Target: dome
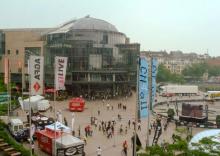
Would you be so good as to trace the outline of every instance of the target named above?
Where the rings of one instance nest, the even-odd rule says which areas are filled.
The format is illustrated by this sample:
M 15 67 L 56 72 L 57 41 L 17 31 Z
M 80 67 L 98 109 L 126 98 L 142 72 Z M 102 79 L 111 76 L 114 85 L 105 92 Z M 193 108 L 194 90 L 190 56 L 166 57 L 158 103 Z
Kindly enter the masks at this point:
M 86 17 L 78 19 L 79 20 L 76 20 L 71 28 L 72 30 L 79 29 L 94 30 L 98 30 L 109 31 L 118 32 L 118 31 L 115 26 L 103 20 L 90 17 L 91 16 L 86 16 Z
M 58 28 L 54 31 L 50 32 L 50 34 L 59 33 L 65 33 L 71 30 L 98 30 L 105 31 L 118 32 L 118 31 L 115 26 L 111 24 L 106 21 L 99 19 L 93 18 L 89 16 L 86 16 L 86 17 L 69 21 L 65 23 Z

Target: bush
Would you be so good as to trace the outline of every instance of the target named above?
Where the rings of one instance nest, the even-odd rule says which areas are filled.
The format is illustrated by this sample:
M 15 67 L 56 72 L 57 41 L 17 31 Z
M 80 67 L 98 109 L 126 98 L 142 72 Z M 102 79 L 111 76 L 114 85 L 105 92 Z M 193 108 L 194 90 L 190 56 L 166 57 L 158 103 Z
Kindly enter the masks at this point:
M 216 122 L 217 128 L 220 128 L 220 115 L 217 115 L 216 118 Z
M 169 108 L 167 112 L 167 114 L 169 118 L 173 119 L 175 114 L 174 109 Z

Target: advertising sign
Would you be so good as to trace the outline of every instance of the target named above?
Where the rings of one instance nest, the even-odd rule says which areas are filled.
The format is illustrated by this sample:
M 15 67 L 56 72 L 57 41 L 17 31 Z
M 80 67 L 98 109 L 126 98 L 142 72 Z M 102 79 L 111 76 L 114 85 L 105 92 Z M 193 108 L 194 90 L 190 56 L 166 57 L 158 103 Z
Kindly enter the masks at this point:
M 65 79 L 66 75 L 67 61 L 67 57 L 55 57 L 55 83 L 56 87 L 55 85 L 56 90 L 65 90 Z
M 44 62 L 44 58 L 41 56 L 30 56 L 29 68 L 29 72 L 31 81 L 31 95 L 39 95 L 43 94 L 43 72 Z
M 142 118 L 147 117 L 148 113 L 148 106 L 147 102 L 148 98 L 148 66 L 147 59 L 145 57 L 141 57 L 139 61 L 139 102 L 140 118 Z
M 152 104 L 154 104 L 155 97 L 156 95 L 156 83 L 157 69 L 157 59 L 156 58 L 152 58 L 152 75 L 151 73 L 152 79 L 151 78 L 152 82 Z

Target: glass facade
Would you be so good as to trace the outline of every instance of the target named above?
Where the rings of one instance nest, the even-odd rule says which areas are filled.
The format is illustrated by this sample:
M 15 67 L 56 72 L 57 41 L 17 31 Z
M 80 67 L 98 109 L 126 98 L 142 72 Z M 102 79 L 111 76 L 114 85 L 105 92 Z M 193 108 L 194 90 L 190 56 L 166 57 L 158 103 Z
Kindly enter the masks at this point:
M 25 67 L 29 66 L 28 65 L 28 60 L 30 55 L 40 56 L 41 48 L 39 47 L 25 47 L 25 53 L 24 58 L 25 56 L 24 61 L 25 59 L 24 63 L 25 61 Z
M 129 93 L 131 88 L 135 86 L 136 82 L 136 71 L 137 66 L 136 61 L 140 51 L 140 44 L 125 44 L 126 35 L 117 31 L 109 31 L 103 30 L 105 27 L 101 30 L 93 29 L 73 29 L 75 23 L 73 23 L 70 30 L 63 32 L 67 25 L 63 28 L 58 29 L 53 32 L 46 35 L 46 43 L 44 51 L 45 59 L 45 82 L 47 86 L 54 86 L 54 69 L 53 65 L 55 56 L 61 56 L 68 57 L 66 84 L 66 88 L 70 94 L 78 96 L 83 94 L 83 97 L 92 97 L 90 96 L 98 97 L 106 95 L 110 97 L 120 95 L 125 95 Z

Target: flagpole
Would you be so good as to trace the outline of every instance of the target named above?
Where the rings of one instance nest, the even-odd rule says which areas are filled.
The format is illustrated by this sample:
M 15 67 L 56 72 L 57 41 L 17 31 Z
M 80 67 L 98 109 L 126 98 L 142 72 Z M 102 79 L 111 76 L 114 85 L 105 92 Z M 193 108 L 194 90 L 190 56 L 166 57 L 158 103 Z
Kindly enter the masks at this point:
M 8 75 L 9 79 L 9 96 L 10 108 L 9 108 L 11 113 L 12 109 L 11 111 L 11 69 L 9 67 L 9 77 Z
M 152 76 L 152 59 L 150 56 L 150 61 L 149 66 L 150 64 L 148 75 L 149 75 L 148 77 L 149 81 L 148 85 L 149 83 L 149 88 L 148 101 L 148 105 L 147 110 L 148 108 L 148 113 L 147 128 L 147 134 L 146 147 L 150 146 L 149 145 L 149 135 L 150 121 L 150 113 L 151 113 L 150 111 L 152 107 L 152 78 L 151 80 Z
M 7 65 L 7 75 L 5 75 L 6 77 L 7 85 L 7 89 L 8 103 L 8 124 L 9 122 L 10 113 L 9 108 L 10 101 L 9 94 L 9 67 L 10 69 L 9 64 L 9 59 L 7 56 L 7 63 L 6 61 Z M 6 70 L 5 71 L 6 73 Z
M 135 123 L 134 132 L 134 136 L 133 151 L 133 156 L 136 156 L 136 144 L 137 140 L 136 142 L 137 138 L 136 132 L 137 130 L 137 122 L 139 110 L 139 67 L 140 61 L 139 63 L 140 59 L 138 55 L 137 64 L 137 76 L 136 85 L 137 83 L 136 90 L 136 100 L 135 115 Z
M 21 61 L 22 63 L 21 62 L 22 66 L 21 64 L 22 76 L 21 74 L 22 78 L 22 85 L 21 87 L 22 91 L 21 89 L 22 95 L 22 101 L 23 99 L 23 95 L 24 81 L 24 61 Z
M 56 114 L 56 101 L 55 103 L 56 99 L 56 55 L 54 58 L 54 117 L 55 121 L 54 126 L 55 133 L 54 134 L 55 139 L 54 140 L 54 152 L 55 150 L 54 155 L 56 156 L 56 123 L 57 119 Z
M 30 61 L 31 55 L 29 58 L 29 64 L 28 62 L 29 69 L 28 73 L 29 71 L 28 81 L 29 79 L 29 128 L 30 142 L 30 156 L 32 156 L 32 143 L 31 128 L 31 114 L 32 116 L 31 111 L 31 101 L 30 103 L 31 99 L 30 101 L 31 95 L 31 78 L 30 69 L 31 71 L 30 66 Z

